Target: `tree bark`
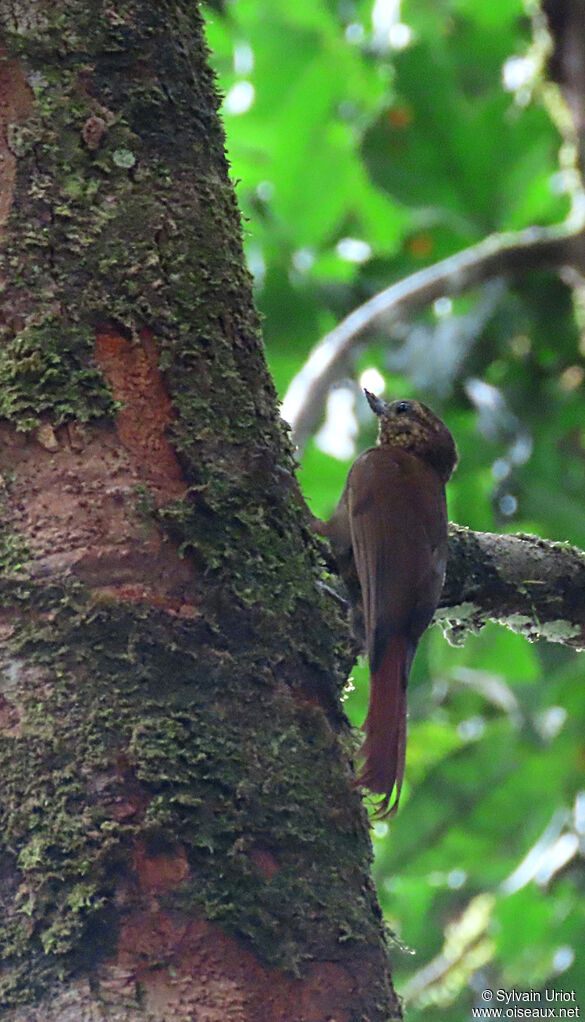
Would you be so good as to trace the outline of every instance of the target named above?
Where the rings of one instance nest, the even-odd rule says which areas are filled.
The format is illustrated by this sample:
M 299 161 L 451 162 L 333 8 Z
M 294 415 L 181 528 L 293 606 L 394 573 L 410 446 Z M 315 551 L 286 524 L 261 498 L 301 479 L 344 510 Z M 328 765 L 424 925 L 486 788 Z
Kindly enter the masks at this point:
M 6 50 L 0 73 L 3 300 L 0 340 L 1 494 L 0 577 L 0 997 L 6 1022 L 138 1020 L 277 1022 L 401 1018 L 390 982 L 380 914 L 369 877 L 371 851 L 365 817 L 351 779 L 347 730 L 336 700 L 351 658 L 338 609 L 316 583 L 320 562 L 293 482 L 294 458 L 277 413 L 242 254 L 239 215 L 227 171 L 213 79 L 208 68 L 197 9 L 191 1 L 111 5 L 99 0 L 0 1 L 0 29 Z

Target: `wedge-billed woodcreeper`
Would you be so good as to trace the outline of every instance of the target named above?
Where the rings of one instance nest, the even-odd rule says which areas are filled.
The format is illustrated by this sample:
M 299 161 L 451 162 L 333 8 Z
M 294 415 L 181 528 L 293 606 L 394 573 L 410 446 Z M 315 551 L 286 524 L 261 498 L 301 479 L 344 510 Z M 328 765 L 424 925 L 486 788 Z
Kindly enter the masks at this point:
M 357 782 L 382 797 L 377 814 L 393 813 L 398 805 L 404 774 L 406 735 L 406 690 L 409 673 L 418 642 L 436 611 L 444 580 L 448 545 L 445 487 L 456 465 L 457 455 L 453 437 L 445 425 L 429 408 L 415 400 L 397 400 L 389 404 L 365 390 L 370 406 L 379 419 L 378 445 L 363 452 L 352 465 L 342 497 L 331 519 L 315 527 L 330 540 L 340 573 L 346 582 L 353 608 L 354 630 L 365 645 L 370 667 L 369 709 L 364 725 L 365 739 L 361 752 L 364 762 Z M 395 800 L 389 806 L 395 788 Z

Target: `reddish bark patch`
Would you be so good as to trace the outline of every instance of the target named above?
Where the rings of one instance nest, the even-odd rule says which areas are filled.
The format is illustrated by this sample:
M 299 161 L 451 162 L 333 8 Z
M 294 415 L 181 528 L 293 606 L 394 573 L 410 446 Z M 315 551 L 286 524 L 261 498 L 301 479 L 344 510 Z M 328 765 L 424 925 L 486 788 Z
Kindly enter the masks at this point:
M 16 166 L 16 154 L 18 148 L 16 126 L 32 115 L 34 107 L 34 96 L 26 80 L 24 73 L 17 60 L 8 58 L 5 50 L 0 47 L 0 227 L 5 223 L 12 205 Z
M 364 969 L 363 982 L 341 963 L 330 961 L 310 964 L 302 978 L 293 978 L 278 971 L 264 968 L 250 952 L 206 920 L 187 920 L 183 915 L 154 909 L 150 911 L 138 911 L 127 917 L 121 926 L 117 958 L 100 969 L 100 993 L 105 1000 L 137 997 L 148 1015 L 170 1022 L 185 1022 L 200 1019 L 210 1022 L 350 1022 L 361 994 L 367 1001 L 368 967 Z
M 121 407 L 114 427 L 94 425 L 85 427 L 75 423 L 56 429 L 49 423 L 41 423 L 33 440 L 16 433 L 9 425 L 0 425 L 0 472 L 8 470 L 13 478 L 6 507 L 6 526 L 24 540 L 32 558 L 25 564 L 33 577 L 46 579 L 73 574 L 102 597 L 134 603 L 144 603 L 190 619 L 199 616 L 192 563 L 180 557 L 176 547 L 140 507 L 143 489 L 156 507 L 184 497 L 187 489 L 175 454 L 164 432 L 174 413 L 158 365 L 157 349 L 150 331 L 144 329 L 135 344 L 113 330 L 101 330 L 96 339 L 96 357 Z
M 252 860 L 259 868 L 266 879 L 271 879 L 275 874 L 279 872 L 279 866 L 273 854 L 267 849 L 256 847 L 251 851 L 250 856 Z
M 176 547 L 162 535 L 155 523 L 139 511 L 140 493 L 146 483 L 153 500 L 160 505 L 183 494 L 184 482 L 159 476 L 154 479 L 121 444 L 114 430 L 105 426 L 73 430 L 64 427 L 55 431 L 56 448 L 16 433 L 10 425 L 0 423 L 0 471 L 11 476 L 9 500 L 5 502 L 5 528 L 23 538 L 30 554 L 25 566 L 34 578 L 48 579 L 73 574 L 102 597 L 133 602 L 145 602 L 178 615 L 193 617 L 198 615 L 192 564 L 179 556 Z
M 134 342 L 111 330 L 97 332 L 95 357 L 110 385 L 114 398 L 123 405 L 116 419 L 116 427 L 121 443 L 149 476 L 175 483 L 181 480 L 181 470 L 175 454 L 165 434 L 165 429 L 172 420 L 173 410 L 158 365 L 158 356 L 154 339 L 150 331 L 145 328 L 140 331 L 138 342 Z
M 73 422 L 57 429 L 47 422 L 40 424 L 33 439 L 24 437 L 7 424 L 0 424 L 0 473 L 8 472 L 11 482 L 4 510 L 4 527 L 22 538 L 30 554 L 25 566 L 33 577 L 47 579 L 73 574 L 103 598 L 150 605 L 183 617 L 194 618 L 199 615 L 192 562 L 180 557 L 176 547 L 141 508 L 143 490 L 156 507 L 184 497 L 187 489 L 177 458 L 164 432 L 172 417 L 172 405 L 159 371 L 156 347 L 151 334 L 145 330 L 135 345 L 112 330 L 99 333 L 95 354 L 116 398 L 122 406 L 114 428 L 103 425 L 83 426 Z
M 143 891 L 151 893 L 163 893 L 177 887 L 189 875 L 189 866 L 184 848 L 180 846 L 172 853 L 154 854 L 149 854 L 144 843 L 139 841 L 134 851 L 133 862 L 139 881 L 140 887 Z

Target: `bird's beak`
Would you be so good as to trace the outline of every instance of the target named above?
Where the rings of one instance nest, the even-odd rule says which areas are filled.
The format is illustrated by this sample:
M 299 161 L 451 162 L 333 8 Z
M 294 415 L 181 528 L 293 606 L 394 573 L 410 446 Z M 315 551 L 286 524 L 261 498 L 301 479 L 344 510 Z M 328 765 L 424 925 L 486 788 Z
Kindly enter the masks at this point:
M 387 404 L 375 395 L 364 388 L 364 393 L 372 411 L 378 416 L 383 416 L 387 409 Z

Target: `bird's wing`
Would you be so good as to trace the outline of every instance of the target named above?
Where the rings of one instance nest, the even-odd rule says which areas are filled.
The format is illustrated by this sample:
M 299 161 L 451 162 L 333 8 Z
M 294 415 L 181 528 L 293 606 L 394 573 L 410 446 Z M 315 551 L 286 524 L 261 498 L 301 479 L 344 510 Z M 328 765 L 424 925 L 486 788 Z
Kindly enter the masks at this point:
M 372 671 L 376 671 L 390 637 L 400 635 L 406 639 L 410 647 L 408 660 L 412 659 L 418 640 L 431 620 L 441 592 L 446 562 L 446 509 L 444 487 L 437 473 L 422 460 L 402 450 L 381 446 L 367 451 L 354 462 L 348 481 L 348 508 L 353 551 L 362 593 L 368 651 Z

